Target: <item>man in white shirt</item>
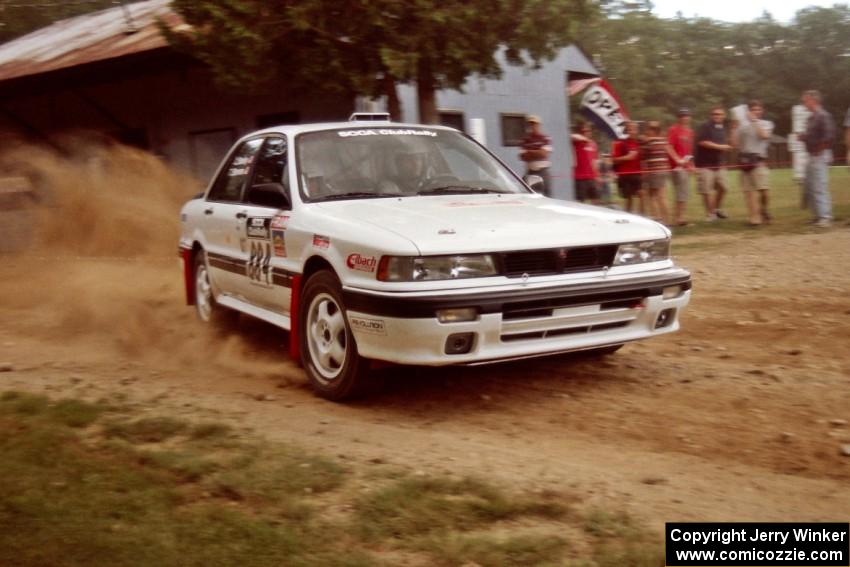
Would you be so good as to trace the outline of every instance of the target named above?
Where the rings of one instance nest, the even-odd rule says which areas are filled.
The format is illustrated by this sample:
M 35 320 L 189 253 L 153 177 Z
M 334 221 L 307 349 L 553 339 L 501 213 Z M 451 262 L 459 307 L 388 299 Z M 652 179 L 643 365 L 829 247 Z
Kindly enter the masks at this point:
M 746 118 L 733 132 L 733 138 L 738 150 L 741 187 L 744 192 L 749 214 L 749 224 L 752 226 L 769 223 L 772 218 L 768 211 L 769 172 L 767 164 L 769 141 L 773 131 L 773 123 L 762 118 L 764 112 L 762 103 L 756 99 L 748 102 Z

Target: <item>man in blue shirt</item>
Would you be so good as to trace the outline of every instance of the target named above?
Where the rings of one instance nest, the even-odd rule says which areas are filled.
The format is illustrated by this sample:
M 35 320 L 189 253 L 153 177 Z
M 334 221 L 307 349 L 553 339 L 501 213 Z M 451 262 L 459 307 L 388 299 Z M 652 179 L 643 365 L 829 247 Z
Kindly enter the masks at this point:
M 728 137 L 725 127 L 725 110 L 721 107 L 714 107 L 711 112 L 710 119 L 697 131 L 696 142 L 695 165 L 697 169 L 698 192 L 702 195 L 706 214 L 706 221 L 711 222 L 717 219 L 724 219 L 728 217 L 720 207 L 727 189 L 725 172 L 724 155 L 733 148 L 728 142 Z

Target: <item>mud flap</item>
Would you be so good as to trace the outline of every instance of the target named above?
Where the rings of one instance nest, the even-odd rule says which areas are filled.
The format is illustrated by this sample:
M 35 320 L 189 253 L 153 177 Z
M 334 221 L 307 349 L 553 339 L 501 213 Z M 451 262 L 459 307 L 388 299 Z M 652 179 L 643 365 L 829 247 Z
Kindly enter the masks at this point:
M 193 265 L 192 249 L 180 248 L 179 251 L 179 255 L 183 262 L 183 271 L 185 288 L 186 300 L 187 305 L 195 305 Z

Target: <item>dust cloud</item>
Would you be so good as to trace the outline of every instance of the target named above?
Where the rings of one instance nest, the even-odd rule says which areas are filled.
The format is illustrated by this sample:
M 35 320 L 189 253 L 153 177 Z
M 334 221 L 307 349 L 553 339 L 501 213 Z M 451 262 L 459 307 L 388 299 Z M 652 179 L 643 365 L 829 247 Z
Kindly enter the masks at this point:
M 81 351 L 107 350 L 127 360 L 154 359 L 192 367 L 212 365 L 248 372 L 264 373 L 278 369 L 285 360 L 283 345 L 279 350 L 243 339 L 238 328 L 223 332 L 209 329 L 196 320 L 193 309 L 185 305 L 181 266 L 177 254 L 180 206 L 203 187 L 198 180 L 174 170 L 149 152 L 116 144 L 94 143 L 84 138 L 68 138 L 61 141 L 64 153 L 49 147 L 20 143 L 5 144 L 0 155 L 0 177 L 25 176 L 32 186 L 32 198 L 17 211 L 3 211 L 7 218 L 23 219 L 32 235 L 28 244 L 16 252 L 0 255 L 5 268 L 0 271 L 0 319 L 13 318 L 17 327 L 47 340 L 69 343 Z M 21 228 L 6 224 L 0 228 L 0 239 Z M 279 343 L 282 332 L 266 329 Z

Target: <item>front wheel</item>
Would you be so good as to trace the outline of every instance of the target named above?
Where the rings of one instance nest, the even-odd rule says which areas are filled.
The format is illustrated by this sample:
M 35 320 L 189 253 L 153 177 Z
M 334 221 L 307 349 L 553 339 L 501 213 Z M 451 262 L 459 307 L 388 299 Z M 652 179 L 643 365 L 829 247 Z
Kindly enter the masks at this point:
M 330 271 L 322 270 L 310 276 L 304 286 L 299 329 L 301 357 L 311 384 L 317 394 L 327 399 L 338 401 L 353 397 L 361 390 L 368 368 L 368 361 L 360 356 L 348 325 L 339 281 Z

